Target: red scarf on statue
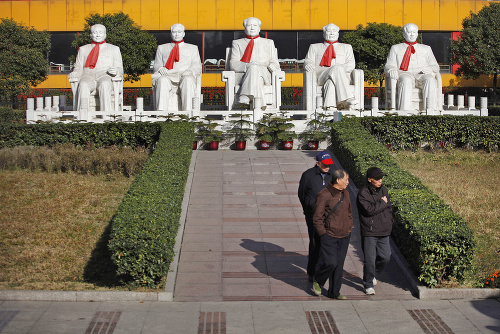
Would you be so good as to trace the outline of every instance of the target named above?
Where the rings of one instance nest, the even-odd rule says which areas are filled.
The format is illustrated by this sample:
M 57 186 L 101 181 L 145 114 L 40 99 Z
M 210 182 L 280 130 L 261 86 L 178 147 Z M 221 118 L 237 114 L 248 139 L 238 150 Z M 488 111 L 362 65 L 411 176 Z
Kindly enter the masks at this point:
M 413 54 L 416 52 L 414 46 L 417 42 L 409 43 L 405 41 L 405 42 L 408 46 L 404 55 L 400 68 L 400 70 L 407 71 L 408 69 L 411 56 L 411 54 Z
M 91 43 L 94 45 L 87 58 L 85 63 L 84 67 L 87 67 L 91 69 L 94 69 L 98 59 L 99 55 L 99 53 L 100 45 L 106 42 L 107 41 L 104 41 L 99 43 L 93 42 Z
M 183 42 L 183 40 L 182 40 L 178 42 L 173 41 L 171 42 L 175 44 L 174 46 L 170 53 L 169 57 L 165 65 L 165 69 L 166 68 L 169 70 L 173 69 L 174 63 L 175 62 L 179 62 L 180 55 L 179 50 L 179 43 Z
M 321 60 L 320 65 L 321 66 L 330 67 L 331 65 L 332 59 L 336 59 L 336 56 L 333 44 L 338 43 L 338 41 L 330 42 L 325 40 L 325 43 L 328 43 L 329 45 L 326 50 Z
M 261 36 L 257 36 L 253 37 L 247 36 L 245 37 L 248 39 L 250 39 L 250 41 L 247 46 L 243 55 L 240 61 L 247 63 L 249 63 L 251 59 L 253 49 L 254 45 L 254 39 L 255 39 Z

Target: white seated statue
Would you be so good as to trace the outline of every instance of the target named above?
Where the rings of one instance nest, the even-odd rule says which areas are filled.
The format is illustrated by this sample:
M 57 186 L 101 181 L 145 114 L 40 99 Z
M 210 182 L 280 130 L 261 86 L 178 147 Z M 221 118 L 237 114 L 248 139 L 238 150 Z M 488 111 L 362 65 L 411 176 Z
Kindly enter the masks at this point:
M 332 23 L 323 26 L 323 32 L 324 42 L 311 44 L 304 62 L 304 107 L 308 110 L 314 110 L 318 108 L 326 110 L 335 110 L 342 105 L 346 106 L 350 109 L 356 108 L 360 109 L 360 101 L 363 101 L 364 91 L 364 75 L 362 70 L 355 70 L 355 59 L 351 45 L 338 42 L 339 32 L 339 27 Z
M 199 110 L 199 103 L 201 103 L 201 83 L 202 65 L 197 45 L 185 43 L 183 39 L 185 35 L 185 28 L 182 24 L 178 23 L 171 26 L 170 30 L 172 42 L 158 46 L 154 62 L 152 79 L 153 81 L 153 97 L 155 110 L 162 111 L 186 111 L 195 109 Z M 198 105 L 194 105 L 192 101 L 196 101 Z
M 424 111 L 429 108 L 441 111 L 442 101 L 441 89 L 442 85 L 439 66 L 435 58 L 431 47 L 416 42 L 418 35 L 418 26 L 412 23 L 408 23 L 403 28 L 404 43 L 393 45 L 390 50 L 385 67 L 386 87 L 386 104 L 388 109 L 394 109 L 404 111 Z M 427 100 L 431 101 L 432 105 L 427 106 Z
M 222 81 L 226 82 L 226 103 L 230 111 L 237 104 L 246 104 L 250 105 L 251 109 L 278 109 L 281 104 L 281 82 L 285 80 L 284 72 L 280 70 L 277 51 L 273 41 L 259 36 L 261 24 L 260 19 L 253 17 L 249 17 L 243 21 L 246 37 L 240 39 L 234 40 L 227 58 L 226 67 L 229 71 L 222 72 Z
M 121 53 L 119 47 L 106 42 L 106 27 L 100 24 L 92 25 L 90 34 L 93 42 L 90 44 L 84 45 L 79 48 L 74 68 L 68 77 L 73 91 L 74 101 L 73 108 L 79 111 L 84 110 L 98 109 L 100 111 L 119 111 L 121 104 L 121 97 L 123 73 L 123 67 Z M 99 108 L 96 108 L 95 95 L 98 94 Z

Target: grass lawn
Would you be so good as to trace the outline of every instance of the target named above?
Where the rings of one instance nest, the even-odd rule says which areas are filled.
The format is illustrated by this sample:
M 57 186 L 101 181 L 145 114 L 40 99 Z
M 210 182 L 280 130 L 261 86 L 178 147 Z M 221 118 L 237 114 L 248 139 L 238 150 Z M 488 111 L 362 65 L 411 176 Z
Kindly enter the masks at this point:
M 476 257 L 474 263 L 476 273 L 467 284 L 475 286 L 482 286 L 484 278 L 496 270 L 500 270 L 500 206 L 498 205 L 500 177 L 500 153 L 473 152 L 468 150 L 452 149 L 430 152 L 425 151 L 409 152 L 403 151 L 394 154 L 401 167 L 409 171 L 452 207 L 454 211 L 467 221 L 469 225 L 474 231 L 477 243 Z

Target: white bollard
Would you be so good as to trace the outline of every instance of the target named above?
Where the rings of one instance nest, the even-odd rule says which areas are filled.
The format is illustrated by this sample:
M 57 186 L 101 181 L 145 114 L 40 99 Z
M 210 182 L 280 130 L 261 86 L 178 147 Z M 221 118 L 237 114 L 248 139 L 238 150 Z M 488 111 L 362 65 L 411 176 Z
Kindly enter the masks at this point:
M 458 95 L 457 98 L 457 108 L 459 109 L 464 108 L 464 95 Z
M 475 102 L 475 96 L 469 96 L 468 99 L 468 109 L 471 110 L 476 109 Z
M 27 98 L 27 110 L 30 111 L 34 111 L 35 101 L 34 103 L 34 98 Z
M 39 112 L 43 111 L 43 97 L 37 97 L 36 100 L 36 111 L 41 111 Z
M 483 116 L 488 116 L 488 98 L 486 97 L 481 97 L 480 102 L 480 115 Z
M 28 98 L 27 101 L 26 121 L 28 123 L 34 122 L 35 121 L 34 108 L 34 98 Z
M 59 96 L 53 96 L 52 99 L 53 103 L 52 110 L 57 112 L 58 110 L 59 112 Z
M 51 111 L 52 100 L 50 96 L 44 98 L 45 102 L 45 106 L 44 111 Z
M 454 95 L 452 94 L 448 94 L 447 97 L 447 107 L 452 107 L 454 106 L 453 102 L 454 104 Z
M 143 102 L 143 98 L 141 97 L 137 97 L 136 100 L 136 111 L 140 111 L 138 112 L 144 111 Z

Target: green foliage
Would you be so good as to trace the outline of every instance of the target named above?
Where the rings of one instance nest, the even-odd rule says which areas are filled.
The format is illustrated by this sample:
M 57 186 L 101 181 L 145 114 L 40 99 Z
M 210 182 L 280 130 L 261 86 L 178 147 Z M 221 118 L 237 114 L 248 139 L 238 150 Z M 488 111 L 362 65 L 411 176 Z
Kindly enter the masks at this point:
M 196 138 L 199 140 L 203 140 L 204 143 L 208 144 L 212 142 L 219 142 L 223 140 L 223 131 L 216 129 L 219 125 L 219 124 L 213 121 L 215 120 L 209 117 L 205 117 L 202 122 L 196 122 L 197 131 Z
M 475 244 L 472 232 L 464 220 L 457 215 L 438 197 L 427 188 L 416 178 L 406 171 L 399 168 L 395 160 L 384 145 L 378 142 L 362 124 L 364 119 L 354 118 L 343 118 L 341 122 L 334 123 L 332 127 L 332 149 L 342 166 L 348 171 L 355 184 L 360 187 L 366 183 L 365 172 L 370 166 L 377 166 L 388 174 L 384 179 L 384 183 L 389 190 L 394 210 L 395 223 L 393 229 L 393 237 L 400 249 L 423 283 L 430 287 L 434 287 L 442 281 L 451 278 L 461 281 L 472 268 L 472 261 Z M 379 119 L 394 119 L 380 117 Z M 411 117 L 405 117 L 408 121 Z
M 231 138 L 235 138 L 235 141 L 244 141 L 253 136 L 254 131 L 251 127 L 255 124 L 247 119 L 252 115 L 241 112 L 240 113 L 229 115 L 230 117 L 234 117 L 237 119 L 231 119 L 227 122 L 230 124 L 230 128 L 226 130 L 227 137 Z
M 194 136 L 193 124 L 188 122 L 171 122 L 163 124 L 157 148 L 144 165 L 141 173 L 137 176 L 123 200 L 112 222 L 111 239 L 109 243 L 109 248 L 114 262 L 118 267 L 118 274 L 123 275 L 125 281 L 132 286 L 144 286 L 152 288 L 158 285 L 168 272 L 170 264 L 174 256 L 173 250 L 178 229 L 185 184 L 187 179 L 192 151 L 192 144 Z
M 500 4 L 491 2 L 488 6 L 483 7 L 478 13 L 472 13 L 462 21 L 463 30 L 456 41 L 451 41 L 450 50 L 450 63 L 460 65 L 456 73 L 457 75 L 465 77 L 467 79 L 477 79 L 481 74 L 494 75 L 494 87 L 496 87 L 497 76 L 500 71 L 500 32 L 498 28 L 500 25 Z
M 293 120 L 287 116 L 288 112 L 284 111 L 280 111 L 279 115 L 274 113 L 265 113 L 261 119 L 256 123 L 256 134 L 259 140 L 273 142 L 275 145 L 281 141 L 288 141 L 293 139 L 297 137 L 297 134 L 291 130 L 295 125 L 291 121 Z
M 138 123 L 106 123 L 102 124 L 82 123 L 77 123 L 65 124 L 61 123 L 45 124 L 16 124 L 0 123 L 0 148 L 6 147 L 23 146 L 52 146 L 56 144 L 71 143 L 77 146 L 88 147 L 123 146 L 152 148 L 158 139 L 160 131 L 160 123 Z
M 0 123 L 25 123 L 26 121 L 26 111 L 22 110 L 14 110 L 10 108 L 6 107 L 0 107 Z
M 391 46 L 403 42 L 402 27 L 384 23 L 368 23 L 366 27 L 358 25 L 355 31 L 346 32 L 343 36 L 342 41 L 352 45 L 356 61 L 356 68 L 364 70 L 365 80 L 373 84 L 377 84 L 381 87 L 384 80 L 384 68 Z
M 106 42 L 120 47 L 123 63 L 125 76 L 124 81 L 136 81 L 140 79 L 140 75 L 147 73 L 150 68 L 150 63 L 154 58 L 157 46 L 157 42 L 155 37 L 147 31 L 143 30 L 126 14 L 121 12 L 113 14 L 92 14 L 85 19 L 86 22 L 82 33 L 76 33 L 72 46 L 76 49 L 83 45 L 91 43 L 90 30 L 91 26 L 97 24 L 103 24 L 106 28 Z M 75 61 L 75 55 L 70 58 L 71 63 Z
M 415 149 L 422 146 L 441 147 L 451 146 L 458 147 L 468 147 L 479 148 L 489 150 L 498 150 L 500 143 L 500 117 L 460 116 L 398 116 L 394 117 L 364 117 L 360 121 L 377 140 L 393 149 Z
M 303 132 L 299 134 L 299 139 L 306 141 L 312 141 L 316 140 L 319 141 L 323 141 L 328 138 L 331 131 L 331 127 L 333 123 L 333 115 L 325 113 L 316 113 L 313 119 L 307 122 L 306 128 Z
M 8 105 L 12 105 L 13 98 L 20 94 L 28 94 L 32 86 L 36 86 L 46 79 L 49 67 L 48 54 L 50 50 L 50 34 L 45 31 L 38 31 L 33 28 L 29 28 L 15 22 L 14 20 L 2 18 L 0 24 L 0 65 L 0 99 L 5 100 Z

